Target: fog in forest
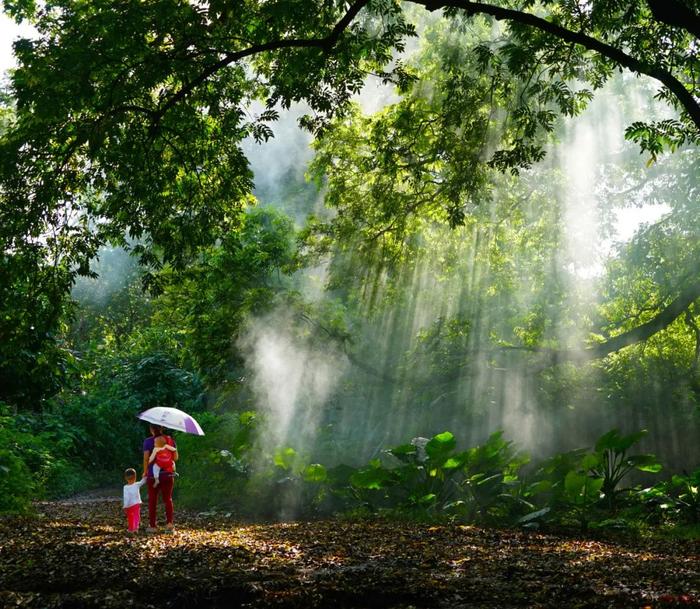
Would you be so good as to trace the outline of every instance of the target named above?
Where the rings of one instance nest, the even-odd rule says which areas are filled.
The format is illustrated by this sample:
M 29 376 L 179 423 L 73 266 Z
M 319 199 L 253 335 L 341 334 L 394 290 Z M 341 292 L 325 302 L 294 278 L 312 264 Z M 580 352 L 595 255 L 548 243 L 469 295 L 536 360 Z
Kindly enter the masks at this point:
M 238 342 L 252 379 L 252 389 L 259 410 L 265 414 L 265 424 L 271 434 L 265 434 L 267 451 L 273 451 L 280 446 L 294 446 L 301 448 L 313 445 L 327 405 L 347 367 L 347 360 L 342 353 L 328 349 L 324 350 L 311 344 L 299 325 L 304 323 L 280 308 L 261 318 L 251 319 Z
M 595 363 L 565 364 L 547 371 L 534 371 L 521 352 L 497 348 L 489 334 L 501 312 L 489 310 L 482 295 L 494 286 L 485 245 L 493 236 L 493 223 L 474 222 L 454 230 L 434 226 L 421 255 L 404 263 L 390 282 L 383 268 L 366 268 L 362 280 L 361 323 L 355 327 L 349 360 L 332 344 L 325 353 L 317 344 L 311 352 L 297 321 L 277 311 L 273 319 L 254 320 L 242 339 L 257 401 L 275 435 L 297 449 L 331 461 L 361 462 L 396 444 L 450 429 L 466 447 L 483 442 L 491 432 L 501 429 L 524 450 L 537 456 L 588 445 L 613 426 L 629 432 L 648 427 L 653 430 L 644 447 L 665 455 L 670 462 L 687 460 L 696 426 L 676 427 L 678 418 L 664 416 L 664 405 L 642 411 L 629 406 L 614 407 L 602 392 L 599 366 Z M 582 116 L 564 121 L 560 141 L 551 144 L 544 162 L 522 175 L 522 196 L 536 199 L 543 173 L 556 182 L 552 212 L 559 217 L 556 249 L 535 269 L 565 293 L 564 305 L 577 323 L 554 323 L 548 331 L 569 348 L 583 348 L 587 339 L 586 322 L 601 300 L 600 285 L 607 263 L 637 231 L 658 220 L 669 210 L 667 205 L 631 200 L 612 209 L 604 203 L 609 191 L 623 191 L 628 185 L 615 182 L 614 165 L 635 146 L 624 140 L 624 127 L 650 111 L 663 116 L 664 108 L 652 99 L 651 85 L 627 76 L 615 80 L 596 96 Z M 289 181 L 301 180 L 310 157 L 308 135 L 293 126 L 300 111 L 282 115 L 274 141 L 247 149 L 262 204 L 285 208 Z M 440 325 L 456 324 L 458 319 L 468 331 L 454 331 L 446 358 L 462 352 L 462 360 L 454 363 L 454 379 L 429 378 L 430 360 L 419 357 L 431 341 L 442 341 Z M 571 374 L 586 377 L 576 391 L 554 404 L 551 396 L 542 395 L 548 379 Z M 308 271 L 300 285 L 307 299 L 317 301 L 327 266 Z M 524 271 L 515 306 L 526 309 L 537 306 Z M 380 87 L 363 106 L 375 110 L 392 101 Z M 316 211 L 321 197 L 312 189 L 307 192 L 307 210 Z M 528 212 L 533 223 L 542 211 L 534 204 Z M 627 90 L 627 105 L 620 107 L 619 87 Z M 497 188 L 491 206 L 499 205 Z M 640 169 L 647 160 L 638 155 Z M 320 297 L 335 298 L 331 290 Z M 412 363 L 406 354 L 417 354 Z

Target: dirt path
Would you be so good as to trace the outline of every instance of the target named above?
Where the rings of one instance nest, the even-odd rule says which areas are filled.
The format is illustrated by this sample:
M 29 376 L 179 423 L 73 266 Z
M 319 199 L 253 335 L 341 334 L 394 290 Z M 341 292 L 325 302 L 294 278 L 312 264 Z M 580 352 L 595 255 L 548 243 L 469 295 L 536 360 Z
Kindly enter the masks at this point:
M 103 493 L 69 501 L 40 504 L 40 519 L 0 519 L 0 607 L 168 608 L 241 607 L 322 608 L 503 608 L 518 607 L 565 608 L 643 608 L 700 607 L 700 542 L 607 542 L 458 526 L 434 526 L 405 523 L 329 521 L 245 526 L 222 517 L 178 513 L 178 530 L 172 535 L 126 537 L 119 501 Z

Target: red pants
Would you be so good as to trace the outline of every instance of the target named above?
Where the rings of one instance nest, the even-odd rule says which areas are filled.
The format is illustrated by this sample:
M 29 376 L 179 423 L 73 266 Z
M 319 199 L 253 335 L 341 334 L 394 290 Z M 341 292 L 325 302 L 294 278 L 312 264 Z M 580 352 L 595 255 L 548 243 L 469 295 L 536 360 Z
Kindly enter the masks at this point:
M 173 522 L 173 515 L 174 511 L 172 497 L 174 481 L 173 477 L 169 475 L 160 475 L 158 486 L 154 487 L 153 485 L 155 478 L 148 478 L 148 497 L 149 527 L 156 528 L 156 515 L 158 494 L 160 493 L 165 506 L 166 522 L 170 524 Z
M 140 522 L 140 511 L 141 505 L 137 504 L 124 509 L 126 515 L 127 521 L 128 531 L 133 532 L 138 531 Z

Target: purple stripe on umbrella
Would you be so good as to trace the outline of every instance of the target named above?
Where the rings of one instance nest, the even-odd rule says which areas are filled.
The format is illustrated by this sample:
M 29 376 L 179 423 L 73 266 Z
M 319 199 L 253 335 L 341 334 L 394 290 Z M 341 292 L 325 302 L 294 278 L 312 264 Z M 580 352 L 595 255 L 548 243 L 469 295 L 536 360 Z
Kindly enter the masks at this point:
M 170 407 L 154 407 L 139 414 L 138 417 L 154 424 L 197 435 L 205 435 L 195 418 L 178 409 Z
M 184 417 L 185 432 L 188 433 L 198 434 L 199 433 L 197 427 L 191 417 L 188 416 Z

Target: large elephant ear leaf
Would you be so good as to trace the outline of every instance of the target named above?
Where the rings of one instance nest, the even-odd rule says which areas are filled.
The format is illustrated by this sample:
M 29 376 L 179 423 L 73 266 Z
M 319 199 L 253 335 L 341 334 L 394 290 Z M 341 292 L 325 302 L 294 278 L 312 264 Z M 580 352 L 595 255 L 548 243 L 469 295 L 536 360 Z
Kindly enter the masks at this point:
M 644 454 L 642 455 L 635 455 L 631 456 L 627 459 L 627 463 L 632 467 L 640 471 L 652 473 L 658 473 L 664 468 L 656 456 L 652 454 Z
M 285 470 L 291 470 L 293 467 L 297 459 L 297 454 L 295 450 L 289 446 L 285 448 L 281 448 L 276 451 L 273 458 L 274 464 L 278 467 Z
M 304 481 L 314 483 L 320 483 L 328 481 L 328 474 L 326 469 L 323 465 L 319 464 L 310 464 L 304 469 L 303 473 Z
M 586 471 L 590 470 L 599 466 L 601 460 L 598 454 L 587 454 L 582 458 L 581 463 L 581 467 Z
M 574 497 L 580 494 L 586 482 L 586 475 L 573 470 L 568 472 L 565 478 L 564 485 L 565 490 L 568 495 Z
M 623 436 L 618 429 L 613 429 L 600 437 L 596 443 L 595 448 L 597 452 L 602 452 L 606 450 L 610 450 L 618 454 L 627 451 L 633 445 L 640 441 L 648 432 L 647 430 L 641 430 L 635 433 Z
M 372 461 L 368 467 L 358 470 L 350 476 L 350 481 L 353 487 L 365 489 L 378 490 L 384 488 L 392 482 L 393 478 L 391 471 L 380 466 L 378 462 Z
M 493 432 L 489 437 L 487 441 L 483 446 L 483 449 L 486 455 L 493 457 L 508 447 L 510 443 L 503 439 L 503 430 Z
M 606 450 L 614 450 L 618 447 L 620 438 L 620 433 L 618 429 L 612 429 L 606 433 L 601 436 L 597 441 L 595 447 L 596 452 L 602 452 Z
M 452 433 L 448 431 L 436 435 L 426 444 L 425 449 L 427 456 L 433 461 L 445 461 L 450 453 L 453 451 L 456 446 L 456 441 Z
M 462 468 L 467 462 L 469 458 L 469 451 L 465 451 L 447 458 L 443 464 L 443 468 L 446 470 L 450 470 Z
M 623 437 L 622 437 L 620 441 L 621 446 L 620 450 L 625 451 L 638 442 L 649 433 L 647 430 L 641 430 L 637 432 Z

